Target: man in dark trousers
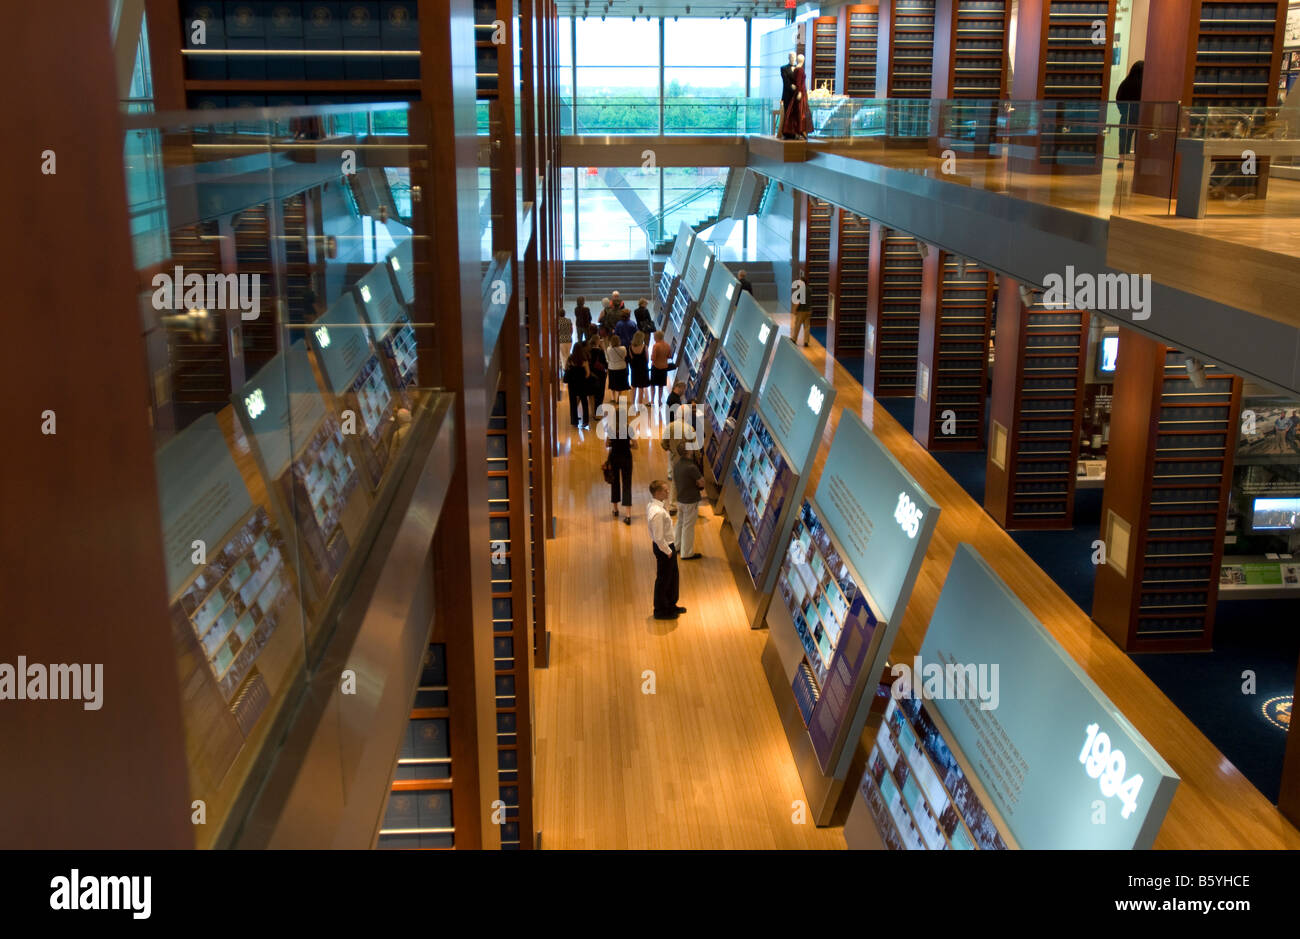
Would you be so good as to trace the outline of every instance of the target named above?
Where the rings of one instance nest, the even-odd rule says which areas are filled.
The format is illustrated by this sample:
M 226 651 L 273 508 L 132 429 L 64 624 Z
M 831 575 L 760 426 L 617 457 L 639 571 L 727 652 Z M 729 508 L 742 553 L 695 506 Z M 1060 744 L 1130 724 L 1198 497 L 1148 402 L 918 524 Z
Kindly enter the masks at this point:
M 656 565 L 656 577 L 654 585 L 654 619 L 671 620 L 686 612 L 686 608 L 678 605 L 679 579 L 677 549 L 674 541 L 673 522 L 663 501 L 668 496 L 668 483 L 661 479 L 655 479 L 650 486 L 651 499 L 647 509 L 647 518 Z
M 753 287 L 747 276 L 747 271 L 742 269 L 737 272 L 737 279 L 740 289 L 748 293 L 753 297 Z

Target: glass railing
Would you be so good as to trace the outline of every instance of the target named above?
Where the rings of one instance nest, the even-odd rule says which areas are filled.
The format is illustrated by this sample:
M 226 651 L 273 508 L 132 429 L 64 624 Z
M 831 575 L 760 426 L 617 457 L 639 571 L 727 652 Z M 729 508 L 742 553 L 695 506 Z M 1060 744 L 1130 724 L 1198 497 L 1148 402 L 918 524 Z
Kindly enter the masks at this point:
M 205 824 L 194 827 L 199 848 L 229 844 L 252 793 L 269 770 L 288 722 L 310 687 L 410 462 L 427 447 L 445 400 L 427 343 L 433 335 L 432 306 L 414 264 L 429 253 L 412 227 L 412 170 L 426 155 L 429 137 L 422 110 L 405 104 L 266 111 L 124 115 L 126 179 L 142 205 L 135 236 L 160 246 L 166 263 L 137 264 L 156 459 L 169 608 L 180 684 L 192 799 L 204 805 Z

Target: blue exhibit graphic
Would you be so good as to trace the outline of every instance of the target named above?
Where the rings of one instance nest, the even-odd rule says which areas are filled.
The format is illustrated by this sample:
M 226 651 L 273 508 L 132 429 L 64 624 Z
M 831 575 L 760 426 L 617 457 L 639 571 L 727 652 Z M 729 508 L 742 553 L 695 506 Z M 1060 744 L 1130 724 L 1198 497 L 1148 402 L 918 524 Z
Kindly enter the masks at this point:
M 732 480 L 737 486 L 745 511 L 745 518 L 740 526 L 739 543 L 751 579 L 757 587 L 773 545 L 782 510 L 796 480 L 796 476 L 760 416 L 752 413 L 745 426 L 732 467 Z
M 697 399 L 709 355 L 716 342 L 709 334 L 699 315 L 691 318 L 682 352 L 686 368 L 686 399 L 692 401 Z
M 748 292 L 742 291 L 736 304 L 736 309 L 722 341 L 722 348 L 741 383 L 750 391 L 757 388 L 762 368 L 766 360 L 765 351 L 777 332 L 775 321 L 759 305 Z
M 859 790 L 887 847 L 897 850 L 912 849 L 947 850 L 1004 849 L 1008 846 L 920 697 L 891 698 L 868 757 L 866 769 Z
M 959 544 L 918 656 L 921 662 L 939 663 L 955 685 L 966 686 L 979 663 L 997 663 L 1001 672 L 995 708 L 946 686 L 940 695 L 926 689 L 926 706 L 948 730 L 948 742 L 965 760 L 1014 843 L 1024 849 L 1130 849 L 1151 847 L 1179 780 L 1177 775 L 969 545 Z
M 832 384 L 817 373 L 792 342 L 778 342 L 768 375 L 759 394 L 757 409 L 775 439 L 797 464 L 793 468 L 796 473 L 804 472 L 806 461 L 811 460 L 823 423 L 823 415 L 833 402 L 836 392 Z
M 712 471 L 712 478 L 719 481 L 722 477 L 723 463 L 728 452 L 730 442 L 737 429 L 737 423 L 745 402 L 745 392 L 725 353 L 720 351 L 716 356 L 705 393 L 703 410 L 711 431 L 705 446 L 705 457 Z

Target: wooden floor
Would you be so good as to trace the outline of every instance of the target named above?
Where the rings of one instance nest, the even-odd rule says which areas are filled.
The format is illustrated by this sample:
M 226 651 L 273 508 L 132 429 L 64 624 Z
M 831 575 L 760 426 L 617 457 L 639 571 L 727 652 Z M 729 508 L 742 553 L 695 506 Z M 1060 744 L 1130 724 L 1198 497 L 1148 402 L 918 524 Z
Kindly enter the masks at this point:
M 538 672 L 537 729 L 539 816 L 545 848 L 718 848 L 843 847 L 839 831 L 791 824 L 791 805 L 803 795 L 759 661 L 764 635 L 747 630 L 736 587 L 721 554 L 718 519 L 702 517 L 698 542 L 707 559 L 683 564 L 682 602 L 690 611 L 674 624 L 657 623 L 648 617 L 653 570 L 644 518 L 647 481 L 664 470 L 662 450 L 637 452 L 633 528 L 613 523 L 601 474 L 602 442 L 569 433 L 555 469 L 558 534 L 550 546 L 548 580 L 554 652 L 550 669 Z M 866 394 L 859 383 L 814 343 L 806 354 L 839 391 L 807 491 L 812 493 L 842 408 L 857 412 L 943 509 L 891 657 L 908 661 L 918 650 L 958 542 L 970 542 L 1183 779 L 1155 844 L 1159 848 L 1300 848 L 1300 834 L 967 494 L 910 435 Z M 655 671 L 657 695 L 641 695 L 642 672 Z M 567 426 L 567 403 L 561 402 L 561 426 Z
M 602 439 L 569 426 L 567 400 L 559 405 L 562 455 L 555 462 L 556 537 L 548 546 L 548 616 L 552 637 L 551 666 L 536 673 L 536 765 L 539 821 L 545 849 L 747 849 L 844 848 L 841 831 L 792 822 L 793 806 L 804 795 L 759 658 L 766 634 L 750 630 L 719 541 L 721 522 L 704 506 L 696 530 L 696 548 L 705 558 L 681 564 L 681 603 L 689 611 L 675 622 L 654 620 L 651 615 L 654 567 L 645 515 L 650 481 L 666 472 L 666 455 L 656 441 L 640 441 L 634 456 L 633 524 L 629 527 L 612 519 L 608 488 L 599 472 L 605 451 Z M 647 672 L 653 672 L 654 694 L 643 694 Z

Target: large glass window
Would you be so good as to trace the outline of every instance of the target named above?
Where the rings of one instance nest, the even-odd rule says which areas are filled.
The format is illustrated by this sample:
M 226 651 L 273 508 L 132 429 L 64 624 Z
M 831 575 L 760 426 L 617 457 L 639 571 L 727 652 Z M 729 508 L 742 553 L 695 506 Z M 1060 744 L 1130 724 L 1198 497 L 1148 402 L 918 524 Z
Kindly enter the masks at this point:
M 660 72 L 659 49 L 659 21 L 621 18 L 599 19 L 587 16 L 576 23 L 577 99 L 577 134 L 622 133 L 659 133 L 658 107 Z
M 761 55 L 762 43 L 762 37 L 769 33 L 786 27 L 786 21 L 782 18 L 753 18 L 751 32 L 751 68 L 749 82 L 749 90 L 752 97 L 761 95 L 762 68 L 778 68 L 784 62 L 779 62 L 774 66 L 770 63 L 764 63 Z M 778 88 L 780 83 L 778 78 L 776 84 Z
M 682 19 L 665 19 L 664 26 L 665 97 L 670 98 L 684 97 L 733 98 L 745 96 L 745 21 L 741 19 L 712 19 L 689 17 Z

